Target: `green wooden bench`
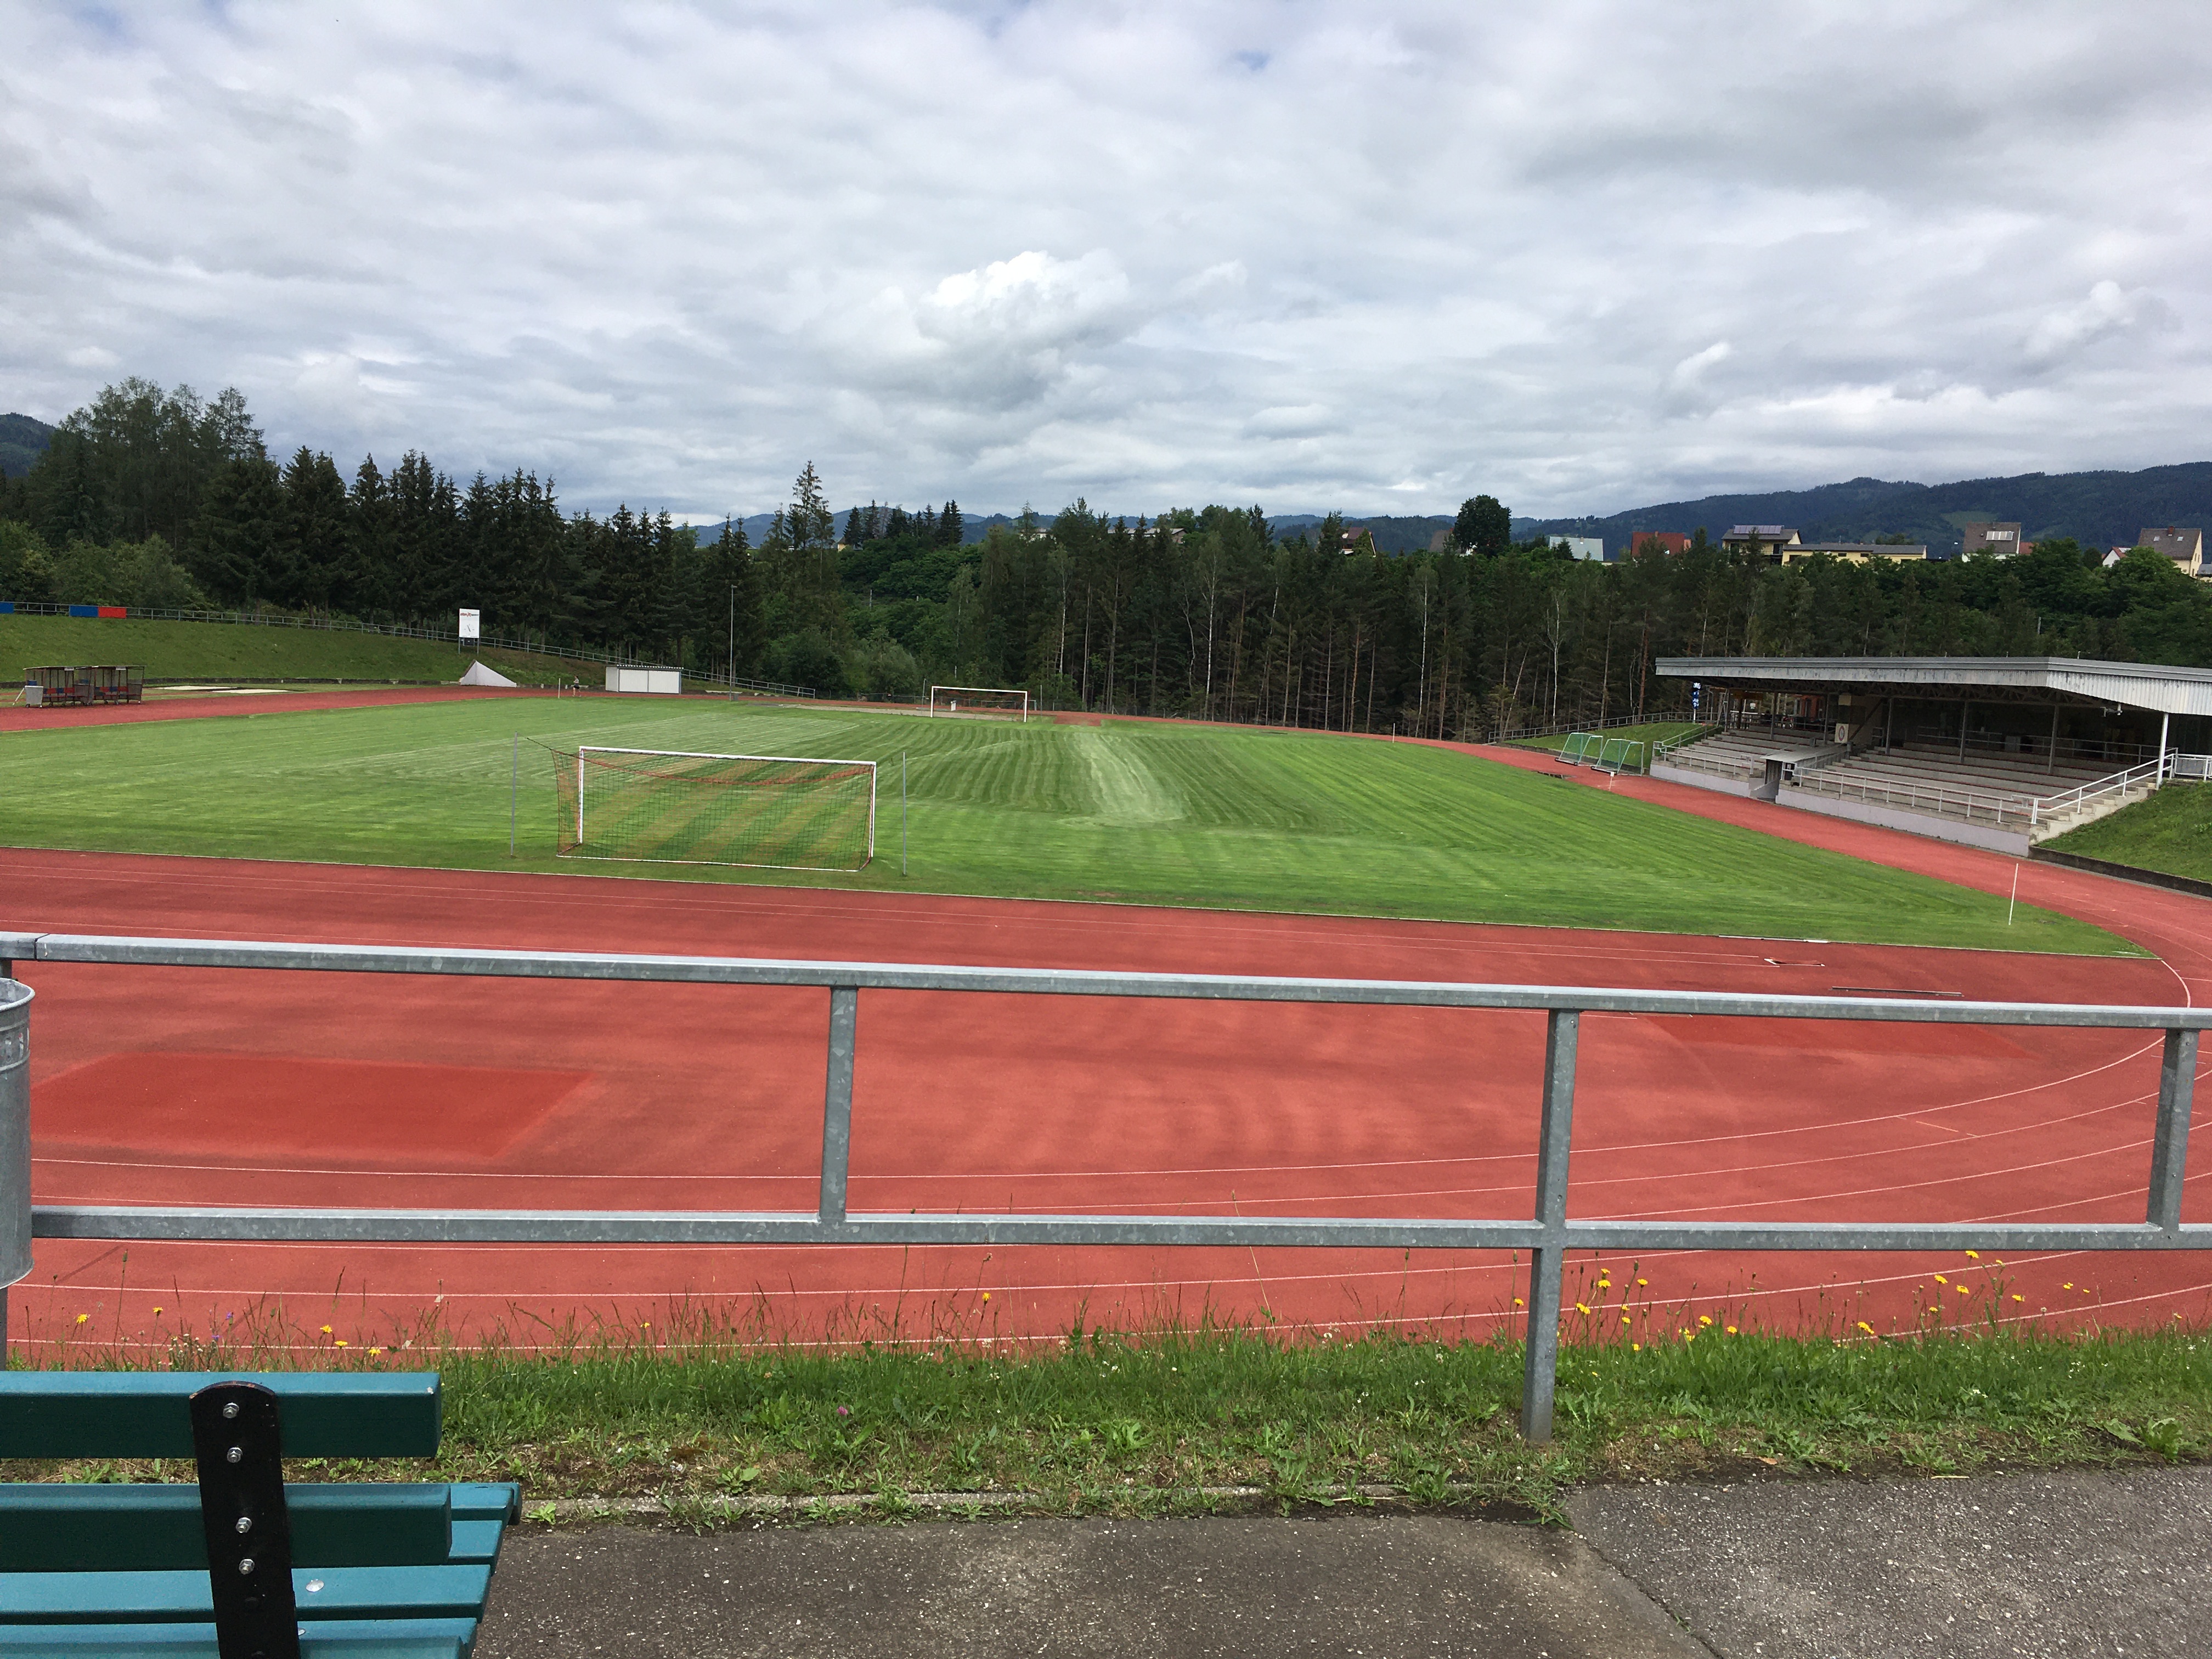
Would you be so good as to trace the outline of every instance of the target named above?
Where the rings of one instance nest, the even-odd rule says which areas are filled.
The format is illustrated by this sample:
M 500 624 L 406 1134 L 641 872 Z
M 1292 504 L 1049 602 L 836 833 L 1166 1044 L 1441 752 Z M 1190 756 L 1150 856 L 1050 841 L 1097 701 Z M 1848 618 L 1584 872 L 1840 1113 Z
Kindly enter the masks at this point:
M 144 1652 L 176 1659 L 289 1659 L 300 1655 L 362 1659 L 461 1659 L 471 1650 L 505 1530 L 520 1517 L 516 1486 L 285 1483 L 282 1458 L 356 1459 L 434 1455 L 441 1432 L 439 1381 L 435 1374 L 220 1374 L 0 1371 L 0 1458 L 192 1459 L 198 1485 L 0 1483 L 0 1659 Z

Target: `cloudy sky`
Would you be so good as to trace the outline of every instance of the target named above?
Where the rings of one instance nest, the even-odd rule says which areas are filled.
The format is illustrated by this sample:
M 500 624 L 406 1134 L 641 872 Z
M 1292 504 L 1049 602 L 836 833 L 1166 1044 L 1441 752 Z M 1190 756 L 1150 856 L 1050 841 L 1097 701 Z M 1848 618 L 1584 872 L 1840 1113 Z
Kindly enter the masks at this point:
M 569 507 L 645 503 L 699 517 L 771 507 L 812 458 L 837 502 L 957 498 L 972 510 L 1262 501 L 1271 511 L 1437 512 L 1485 490 L 1525 513 L 1601 512 L 1723 489 L 2143 465 L 2212 458 L 2212 31 L 2197 3 L 1555 3 L 1535 7 L 1358 3 L 806 5 L 40 5 L 0 2 L 0 405 L 55 420 L 123 374 L 244 390 L 275 444 L 389 459 L 414 446 L 455 472 L 526 466 L 556 476 Z

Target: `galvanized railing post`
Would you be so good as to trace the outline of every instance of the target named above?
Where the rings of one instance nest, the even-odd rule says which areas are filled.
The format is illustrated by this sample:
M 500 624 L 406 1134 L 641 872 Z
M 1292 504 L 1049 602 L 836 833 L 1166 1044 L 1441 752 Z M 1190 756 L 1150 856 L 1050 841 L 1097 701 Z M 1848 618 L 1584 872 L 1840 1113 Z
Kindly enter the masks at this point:
M 1543 1230 L 1544 1241 L 1531 1250 L 1525 1366 L 1521 1423 L 1522 1438 L 1534 1444 L 1549 1441 L 1552 1433 L 1565 1261 L 1565 1222 L 1578 1018 L 1578 1010 L 1554 1009 L 1548 1015 L 1536 1183 L 1536 1220 Z
M 846 1218 L 858 993 L 858 987 L 842 985 L 831 987 L 822 1156 L 819 1218 L 825 1224 L 842 1224 Z
M 2149 1177 L 2147 1221 L 2171 1233 L 2180 1226 L 2194 1081 L 2199 1033 L 2193 1029 L 2170 1029 L 2165 1033 L 2157 1111 Z
M 33 1218 L 29 1119 L 28 1020 L 33 993 L 29 988 L 0 975 L 0 1370 L 7 1366 L 8 1288 L 32 1272 Z

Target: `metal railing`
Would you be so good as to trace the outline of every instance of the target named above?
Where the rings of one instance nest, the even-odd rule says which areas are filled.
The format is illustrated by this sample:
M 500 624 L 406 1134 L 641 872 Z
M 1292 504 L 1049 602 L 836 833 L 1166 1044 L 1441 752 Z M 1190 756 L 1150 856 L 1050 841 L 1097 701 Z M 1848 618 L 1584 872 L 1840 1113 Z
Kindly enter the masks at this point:
M 2199 1033 L 2212 1024 L 2212 1008 L 1986 1003 L 1508 985 L 894 964 L 0 933 L 0 975 L 27 962 L 817 988 L 830 993 L 818 1203 L 813 1212 L 250 1208 L 32 1204 L 29 1189 L 27 988 L 0 978 L 0 1285 L 28 1274 L 30 1238 L 194 1241 L 557 1243 L 1194 1246 L 1528 1250 L 1530 1261 L 1522 1431 L 1534 1443 L 1551 1437 L 1565 1253 L 1571 1249 L 1866 1250 L 2194 1249 L 2212 1247 L 2212 1224 L 2184 1225 L 2181 1212 Z M 852 1212 L 847 1191 L 859 1004 L 861 991 L 925 991 L 1540 1012 L 1547 1024 L 1533 1214 L 1514 1219 Z M 1901 1023 L 2154 1030 L 2164 1033 L 2157 1109 L 2143 1223 L 1793 1223 L 1569 1218 L 1567 1204 L 1578 1024 L 1583 1012 L 1865 1020 Z

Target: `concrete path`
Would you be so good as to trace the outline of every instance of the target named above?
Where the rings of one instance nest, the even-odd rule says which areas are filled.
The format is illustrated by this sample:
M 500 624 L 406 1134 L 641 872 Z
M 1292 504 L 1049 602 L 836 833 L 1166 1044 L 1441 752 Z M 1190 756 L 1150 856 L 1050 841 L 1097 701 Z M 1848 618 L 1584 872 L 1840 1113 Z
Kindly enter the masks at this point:
M 1434 1516 L 932 1522 L 690 1534 L 616 1527 L 529 1532 L 515 1537 L 497 1575 L 479 1659 L 597 1653 L 647 1656 L 1480 1656 L 1485 1659 L 1867 1659 L 2212 1655 L 2212 1470 L 1893 1482 L 1796 1481 L 1595 1488 L 1572 1498 L 1573 1533 Z

